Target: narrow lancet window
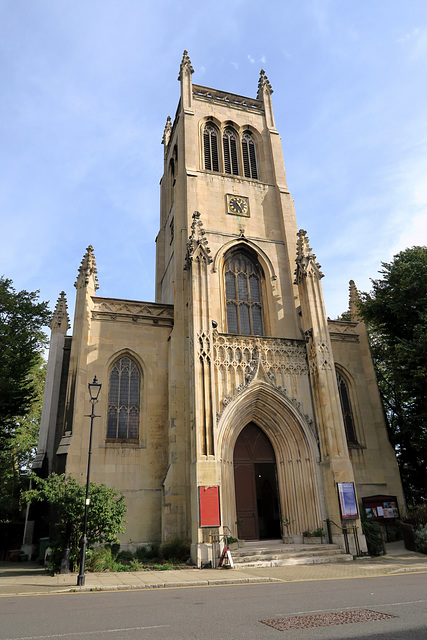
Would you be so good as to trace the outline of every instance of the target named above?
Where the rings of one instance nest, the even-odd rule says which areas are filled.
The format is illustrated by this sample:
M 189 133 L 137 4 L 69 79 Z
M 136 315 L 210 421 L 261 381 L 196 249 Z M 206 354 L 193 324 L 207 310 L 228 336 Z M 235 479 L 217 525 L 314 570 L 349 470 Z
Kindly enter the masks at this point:
M 255 143 L 250 133 L 251 132 L 246 131 L 243 135 L 242 140 L 242 152 L 244 172 L 245 177 L 256 179 L 258 179 L 257 159 L 256 154 L 256 150 Z
M 138 440 L 139 430 L 140 400 L 140 372 L 138 367 L 134 361 L 128 356 L 124 356 L 117 360 L 111 370 L 109 382 L 108 413 L 107 439 L 130 440 Z
M 212 124 L 207 124 L 204 129 L 203 135 L 204 155 L 204 168 L 208 170 L 219 171 L 218 148 L 218 136 L 216 128 Z
M 344 424 L 346 433 L 346 436 L 348 444 L 356 444 L 357 442 L 354 418 L 350 399 L 349 390 L 347 383 L 341 374 L 336 370 L 337 381 Z
M 237 141 L 236 135 L 232 129 L 228 128 L 223 132 L 223 142 L 224 164 L 224 171 L 229 174 L 238 175 L 239 171 L 238 166 Z

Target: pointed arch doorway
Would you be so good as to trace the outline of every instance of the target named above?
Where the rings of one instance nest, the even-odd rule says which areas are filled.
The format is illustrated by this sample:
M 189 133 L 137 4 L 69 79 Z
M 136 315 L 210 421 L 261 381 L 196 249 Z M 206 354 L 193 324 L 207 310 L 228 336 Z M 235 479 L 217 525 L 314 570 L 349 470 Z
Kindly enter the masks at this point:
M 247 540 L 270 539 L 276 539 L 281 537 L 280 515 L 280 505 L 278 489 L 275 454 L 272 446 L 267 436 L 255 423 L 251 422 L 242 430 L 237 439 L 234 450 L 234 473 L 236 504 L 236 512 L 239 538 Z

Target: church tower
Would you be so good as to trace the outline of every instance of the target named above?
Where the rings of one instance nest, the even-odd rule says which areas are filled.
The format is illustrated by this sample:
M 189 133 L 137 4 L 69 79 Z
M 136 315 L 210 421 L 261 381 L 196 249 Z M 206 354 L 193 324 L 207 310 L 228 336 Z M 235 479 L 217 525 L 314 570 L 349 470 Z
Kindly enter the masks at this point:
M 169 393 L 169 465 L 165 483 L 163 535 L 184 534 L 191 526 L 191 539 L 201 548 L 209 542 L 212 530 L 201 522 L 201 489 L 219 487 L 222 526 L 245 539 L 281 536 L 283 519 L 289 520 L 291 533 L 322 527 L 326 518 L 340 522 L 337 482 L 355 482 L 348 451 L 320 282 L 322 275 L 303 231 L 298 236 L 292 197 L 288 189 L 279 134 L 276 130 L 271 97 L 274 90 L 262 69 L 255 99 L 192 84 L 193 67 L 186 51 L 180 67 L 181 96 L 174 122 L 168 117 L 164 133 L 164 172 L 161 182 L 161 220 L 157 243 L 156 301 L 174 305 L 174 326 L 170 342 Z

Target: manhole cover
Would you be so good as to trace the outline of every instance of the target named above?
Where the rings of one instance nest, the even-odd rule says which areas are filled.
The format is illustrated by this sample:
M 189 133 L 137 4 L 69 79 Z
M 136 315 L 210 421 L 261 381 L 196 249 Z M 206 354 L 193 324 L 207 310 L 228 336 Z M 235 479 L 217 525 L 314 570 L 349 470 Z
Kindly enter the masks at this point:
M 396 616 L 364 609 L 352 610 L 329 613 L 325 613 L 312 615 L 296 616 L 266 620 L 259 621 L 278 630 L 282 631 L 294 629 L 299 629 L 337 625 L 360 622 L 364 622 L 395 618 Z

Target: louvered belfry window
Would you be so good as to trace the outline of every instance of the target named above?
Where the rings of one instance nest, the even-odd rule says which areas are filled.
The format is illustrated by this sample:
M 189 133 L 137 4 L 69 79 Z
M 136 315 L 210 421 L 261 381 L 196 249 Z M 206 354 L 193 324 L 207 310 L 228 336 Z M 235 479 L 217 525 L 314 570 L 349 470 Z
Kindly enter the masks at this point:
M 252 260 L 243 252 L 233 253 L 225 262 L 225 281 L 227 314 L 228 332 L 247 335 L 263 335 L 263 328 L 260 271 Z
M 219 171 L 218 148 L 218 136 L 216 128 L 212 124 L 207 124 L 204 129 L 203 135 L 204 155 L 204 168 L 208 170 Z
M 140 405 L 140 372 L 138 367 L 134 361 L 128 356 L 124 356 L 117 360 L 112 369 L 110 374 L 109 387 L 107 439 L 130 440 L 138 440 Z
M 228 128 L 224 131 L 223 136 L 224 167 L 225 173 L 236 175 L 239 173 L 238 166 L 237 141 L 237 137 L 233 130 Z
M 242 140 L 242 151 L 244 170 L 244 175 L 249 178 L 258 179 L 257 161 L 255 144 L 250 132 L 246 131 L 243 135 Z
M 336 370 L 336 374 L 341 406 L 347 441 L 349 444 L 353 444 L 357 443 L 353 412 L 350 399 L 348 386 L 346 381 L 340 373 Z

